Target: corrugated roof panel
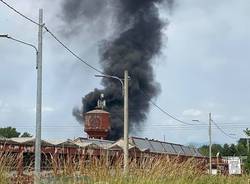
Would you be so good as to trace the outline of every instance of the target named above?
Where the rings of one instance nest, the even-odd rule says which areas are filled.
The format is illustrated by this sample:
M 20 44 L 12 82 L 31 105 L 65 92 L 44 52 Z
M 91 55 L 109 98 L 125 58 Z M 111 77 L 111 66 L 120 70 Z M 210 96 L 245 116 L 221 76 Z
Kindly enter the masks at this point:
M 184 153 L 181 147 L 181 145 L 173 144 L 172 145 L 175 150 L 177 155 L 184 155 Z
M 166 153 L 173 154 L 179 154 L 177 153 L 176 153 L 172 145 L 173 144 L 167 143 L 162 143 L 162 144 L 164 147 L 166 151 Z
M 35 138 L 33 137 L 13 137 L 15 138 L 10 138 L 10 140 L 11 140 L 18 143 L 24 143 L 31 142 L 35 142 Z
M 93 143 L 105 149 L 112 145 L 114 142 L 114 141 L 105 140 L 95 139 L 82 139 L 81 142 L 89 143 Z
M 45 139 L 44 141 L 53 145 L 58 145 L 63 143 L 67 143 L 69 141 L 65 140 L 53 139 Z

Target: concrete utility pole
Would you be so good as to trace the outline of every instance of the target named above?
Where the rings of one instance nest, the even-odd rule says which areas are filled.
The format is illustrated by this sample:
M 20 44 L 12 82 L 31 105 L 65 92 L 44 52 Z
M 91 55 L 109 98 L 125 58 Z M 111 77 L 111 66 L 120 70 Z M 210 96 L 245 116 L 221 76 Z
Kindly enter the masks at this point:
M 249 155 L 249 137 L 247 137 L 247 152 Z
M 211 121 L 212 123 L 211 113 L 209 113 L 209 173 L 211 176 L 212 172 L 212 155 L 211 150 L 212 146 L 211 139 Z
M 37 66 L 37 93 L 36 112 L 36 129 L 35 148 L 35 183 L 39 183 L 40 179 L 41 163 L 41 129 L 42 109 L 42 45 L 43 17 L 43 9 L 39 9 L 39 20 L 38 39 L 38 47 Z
M 125 70 L 124 75 L 124 173 L 126 174 L 128 171 L 128 72 L 129 71 Z
M 94 75 L 97 77 L 103 77 L 115 79 L 119 81 L 121 83 L 122 87 L 122 92 L 124 99 L 124 145 L 123 149 L 124 155 L 124 173 L 126 174 L 128 171 L 128 162 L 129 158 L 128 145 L 128 80 L 131 78 L 128 76 L 128 72 L 126 69 L 124 72 L 124 81 L 120 78 L 116 76 L 106 75 Z

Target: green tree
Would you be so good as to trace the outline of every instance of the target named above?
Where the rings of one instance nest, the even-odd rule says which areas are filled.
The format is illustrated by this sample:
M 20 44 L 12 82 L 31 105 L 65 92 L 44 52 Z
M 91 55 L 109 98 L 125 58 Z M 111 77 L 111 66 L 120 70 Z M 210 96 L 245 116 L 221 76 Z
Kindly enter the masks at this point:
M 235 144 L 231 144 L 229 148 L 230 152 L 230 155 L 228 156 L 238 156 L 238 152 L 236 147 Z
M 205 156 L 209 156 L 209 146 L 207 145 L 202 145 L 199 149 L 198 147 L 199 152 L 203 155 Z
M 4 127 L 6 128 L 0 128 L 0 135 L 1 137 L 10 138 L 15 137 L 19 137 L 20 133 L 20 132 L 17 131 L 16 128 L 8 127 Z
M 246 139 L 241 139 L 238 141 L 237 148 L 239 156 L 246 156 L 247 154 L 247 143 Z
M 25 132 L 19 137 L 32 137 L 32 135 L 30 133 L 26 132 Z
M 246 135 L 246 136 L 250 137 L 250 130 L 247 128 L 244 130 L 243 131 Z
M 245 163 L 244 162 L 244 166 L 245 168 L 247 173 L 250 173 L 250 154 L 248 149 L 250 148 L 248 148 L 249 144 L 248 146 L 249 142 L 247 141 L 246 145 L 247 144 L 246 148 L 247 146 L 247 152 L 246 150 L 247 154 L 247 159 Z M 246 134 L 247 138 L 248 139 L 249 139 L 250 135 L 250 131 L 247 127 L 246 129 L 242 131 Z
M 216 155 L 219 151 L 220 153 L 223 152 L 223 147 L 219 144 L 212 144 L 211 150 L 212 154 L 212 156 L 216 156 Z M 204 145 L 200 147 L 199 150 L 201 154 L 205 156 L 209 156 L 209 145 Z
M 220 155 L 223 151 L 223 147 L 219 144 L 212 144 L 211 151 L 212 149 L 212 156 L 216 156 L 219 151 Z
M 230 149 L 228 144 L 224 144 L 223 146 L 223 150 L 221 154 L 223 156 L 231 156 L 230 153 Z

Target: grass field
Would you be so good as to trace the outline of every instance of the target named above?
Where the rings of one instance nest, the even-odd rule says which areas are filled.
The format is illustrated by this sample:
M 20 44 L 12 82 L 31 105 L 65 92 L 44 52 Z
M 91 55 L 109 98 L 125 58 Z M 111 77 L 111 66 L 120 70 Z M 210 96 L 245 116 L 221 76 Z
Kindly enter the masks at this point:
M 124 174 L 122 167 L 122 160 L 118 161 L 111 166 L 107 166 L 106 160 L 101 160 L 95 159 L 88 163 L 74 162 L 74 160 L 68 160 L 61 162 L 54 160 L 52 162 L 52 171 L 43 174 L 41 183 L 65 184 L 248 184 L 248 180 L 250 176 L 246 175 L 240 176 L 209 176 L 199 167 L 199 163 L 192 159 L 189 160 L 184 163 L 179 163 L 176 161 L 170 161 L 166 158 L 161 158 L 159 159 L 149 159 L 140 164 L 133 162 L 131 162 L 128 173 Z M 8 155 L 2 155 L 0 158 L 0 184 L 19 183 L 33 183 L 32 171 L 29 175 L 16 176 L 10 175 L 11 168 L 18 166 L 18 158 L 14 158 Z

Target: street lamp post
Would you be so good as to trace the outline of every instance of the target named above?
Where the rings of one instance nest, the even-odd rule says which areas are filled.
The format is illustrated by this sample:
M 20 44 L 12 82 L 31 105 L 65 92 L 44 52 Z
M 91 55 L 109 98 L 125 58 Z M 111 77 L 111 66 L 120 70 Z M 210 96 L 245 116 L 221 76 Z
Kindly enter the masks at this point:
M 15 38 L 11 37 L 6 34 L 2 35 L 0 35 L 0 38 L 6 38 L 31 47 L 35 49 L 36 53 L 36 60 L 37 78 L 37 87 L 36 106 L 36 129 L 35 148 L 35 183 L 39 183 L 40 179 L 41 161 L 41 128 L 42 108 L 42 30 L 44 25 L 43 22 L 43 10 L 39 8 L 39 20 L 38 39 L 38 47 L 34 46 L 34 45 Z
M 122 88 L 122 92 L 124 99 L 124 145 L 123 149 L 124 153 L 124 173 L 126 174 L 128 170 L 128 136 L 128 81 L 129 79 L 128 72 L 126 69 L 124 72 L 124 79 L 122 79 L 116 76 L 108 75 L 94 75 L 97 77 L 102 77 L 109 78 L 117 80 L 121 83 Z
M 36 53 L 36 68 L 38 71 L 39 67 L 38 69 L 39 59 L 38 60 L 39 53 L 37 47 L 34 45 L 23 41 L 12 37 L 7 34 L 3 34 L 5 35 L 0 35 L 0 38 L 6 38 L 17 42 L 31 47 L 35 49 Z M 40 165 L 40 158 L 37 159 L 37 158 L 38 153 L 40 156 L 41 152 L 41 150 L 39 153 L 39 149 L 37 153 L 37 142 L 38 142 L 38 146 L 42 144 L 40 143 L 39 142 L 41 142 L 41 139 L 37 140 L 38 137 L 39 139 L 39 136 L 37 136 L 37 131 L 36 131 L 36 143 L 35 158 L 36 156 L 35 161 L 35 166 Z M 37 118 L 38 118 L 37 116 L 42 117 L 41 116 L 41 109 L 40 111 L 37 104 L 36 108 L 36 129 L 37 129 L 39 123 L 37 122 Z M 39 83 L 37 83 L 37 94 L 41 89 L 41 87 L 39 87 Z M 39 163 L 37 165 L 37 160 L 38 160 Z M 36 167 L 35 172 L 37 169 Z M 37 98 L 39 97 L 38 95 Z M 37 100 L 38 102 L 38 99 Z M 40 134 L 41 136 L 41 133 Z
M 208 125 L 209 124 L 208 128 L 209 142 L 209 173 L 211 176 L 212 172 L 212 141 L 211 136 L 212 138 L 211 133 L 211 124 L 212 122 L 211 113 L 209 113 L 209 121 Z M 191 120 L 195 122 L 200 122 L 199 120 L 195 119 L 196 120 Z
M 212 145 L 211 132 L 212 134 L 211 129 L 211 121 L 212 123 L 211 113 L 209 113 L 209 173 L 211 176 L 212 172 Z

